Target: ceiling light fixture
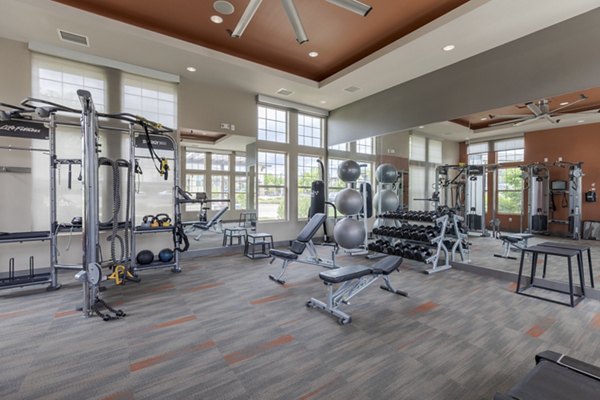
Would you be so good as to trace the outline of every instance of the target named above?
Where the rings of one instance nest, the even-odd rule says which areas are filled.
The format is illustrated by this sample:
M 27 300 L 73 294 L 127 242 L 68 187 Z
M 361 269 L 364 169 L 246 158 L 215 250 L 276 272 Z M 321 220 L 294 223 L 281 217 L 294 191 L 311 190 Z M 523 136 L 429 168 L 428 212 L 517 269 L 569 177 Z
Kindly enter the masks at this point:
M 313 58 L 318 57 L 319 53 L 315 51 L 312 51 L 308 53 L 309 56 Z
M 283 6 L 295 32 L 297 41 L 301 44 L 308 40 L 295 6 L 292 0 L 281 0 Z M 258 8 L 261 4 L 263 0 L 250 0 L 235 28 L 231 33 L 231 37 L 240 38 L 254 16 Z M 373 8 L 357 0 L 327 0 L 328 2 L 356 13 L 362 16 L 366 16 Z M 217 0 L 213 5 L 216 9 Z
M 455 49 L 455 45 L 450 44 L 448 45 L 447 45 L 442 48 L 443 50 L 444 51 L 449 52 L 447 51 L 451 51 Z
M 222 0 L 218 0 L 213 3 L 213 6 L 214 10 L 221 14 L 226 15 L 230 15 L 234 12 L 235 8 L 229 1 Z
M 484 117 L 479 119 L 482 121 L 485 121 L 489 118 L 486 117 Z
M 562 102 L 561 101 L 560 106 L 564 106 L 569 104 L 569 102 Z
M 296 9 L 293 0 L 280 0 L 285 10 L 296 36 L 296 39 L 300 45 L 308 41 L 308 37 L 307 37 Z
M 214 15 L 210 17 L 210 20 L 214 23 L 219 24 L 223 22 L 223 18 L 217 15 Z
M 321 104 L 325 104 L 328 103 L 324 100 L 321 100 L 320 102 Z
M 232 37 L 236 38 L 240 38 L 244 31 L 247 27 L 256 12 L 262 1 L 263 0 L 250 0 L 243 14 L 231 35 Z
M 357 0 L 326 0 L 330 3 L 351 11 L 364 17 L 372 10 L 372 7 L 361 2 Z
M 422 129 L 424 128 L 424 126 L 420 126 L 417 128 Z
M 190 66 L 186 68 L 187 70 L 187 71 L 191 72 L 195 72 L 198 70 L 195 67 L 191 66 Z
M 581 123 L 585 122 L 585 120 L 578 120 L 577 123 Z

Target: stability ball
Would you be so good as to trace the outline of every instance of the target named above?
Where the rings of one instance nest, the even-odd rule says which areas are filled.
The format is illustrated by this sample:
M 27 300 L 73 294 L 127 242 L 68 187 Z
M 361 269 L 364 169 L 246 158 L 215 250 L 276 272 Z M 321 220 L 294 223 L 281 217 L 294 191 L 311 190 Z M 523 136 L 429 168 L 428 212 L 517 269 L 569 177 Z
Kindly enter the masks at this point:
M 397 178 L 397 169 L 391 164 L 386 163 L 378 166 L 376 170 L 376 178 L 378 182 L 383 183 L 394 183 Z
M 375 196 L 373 201 L 373 205 L 376 211 L 377 212 L 381 212 L 394 211 L 398 208 L 399 204 L 399 200 L 397 195 L 392 190 L 386 189 L 381 189 Z M 379 210 L 380 203 L 381 201 L 381 210 Z
M 354 182 L 358 180 L 360 176 L 361 172 L 359 164 L 353 160 L 346 160 L 339 164 L 338 169 L 338 176 L 342 181 L 347 182 Z
M 138 264 L 143 265 L 151 264 L 152 263 L 154 259 L 154 255 L 152 251 L 148 250 L 141 250 L 137 255 L 136 259 Z
M 363 221 L 346 217 L 339 221 L 335 224 L 333 234 L 335 242 L 342 248 L 350 249 L 355 248 L 363 244 L 366 236 L 365 227 Z
M 337 211 L 344 215 L 353 215 L 358 214 L 363 206 L 363 199 L 360 193 L 355 189 L 347 188 L 340 191 L 337 195 L 335 199 L 335 204 Z

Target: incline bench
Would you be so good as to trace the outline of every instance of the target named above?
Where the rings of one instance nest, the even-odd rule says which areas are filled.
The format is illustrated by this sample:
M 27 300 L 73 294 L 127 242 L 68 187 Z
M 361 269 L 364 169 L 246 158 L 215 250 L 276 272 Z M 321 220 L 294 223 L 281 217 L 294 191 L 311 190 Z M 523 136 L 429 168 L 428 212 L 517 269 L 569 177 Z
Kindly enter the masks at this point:
M 338 309 L 342 303 L 347 304 L 350 299 L 375 282 L 378 278 L 382 277 L 384 281 L 385 285 L 381 285 L 380 288 L 402 296 L 409 296 L 406 292 L 394 289 L 389 280 L 389 275 L 394 271 L 398 270 L 402 262 L 402 258 L 397 256 L 388 256 L 369 267 L 358 265 L 349 266 L 327 271 L 321 272 L 319 276 L 327 287 L 327 299 L 326 303 L 322 301 L 312 298 L 306 303 L 307 307 L 317 308 L 330 314 L 338 318 L 338 322 L 343 325 L 351 322 L 351 316 Z M 332 285 L 340 283 L 342 284 L 334 293 Z
M 518 383 L 505 394 L 496 394 L 493 400 L 598 400 L 600 396 L 600 368 L 552 351 L 545 351 L 535 356 L 536 364 L 535 368 L 530 371 L 527 376 Z
M 327 268 L 338 268 L 335 264 L 335 246 L 333 251 L 331 260 L 325 260 L 320 258 L 312 240 L 317 231 L 323 224 L 326 218 L 326 214 L 318 213 L 311 218 L 292 243 L 288 250 L 271 249 L 269 254 L 273 257 L 269 263 L 273 263 L 277 259 L 282 259 L 282 264 L 279 276 L 269 275 L 270 279 L 280 284 L 284 284 L 283 276 L 289 263 L 293 262 L 297 262 L 320 266 Z M 309 251 L 310 257 L 300 258 L 305 249 Z
M 495 257 L 517 260 L 517 258 L 510 256 L 510 251 L 512 247 L 517 250 L 521 250 L 528 247 L 528 239 L 535 237 L 533 234 L 525 233 L 520 233 L 518 234 L 500 235 L 499 237 L 502 241 L 504 250 L 502 254 L 494 254 Z

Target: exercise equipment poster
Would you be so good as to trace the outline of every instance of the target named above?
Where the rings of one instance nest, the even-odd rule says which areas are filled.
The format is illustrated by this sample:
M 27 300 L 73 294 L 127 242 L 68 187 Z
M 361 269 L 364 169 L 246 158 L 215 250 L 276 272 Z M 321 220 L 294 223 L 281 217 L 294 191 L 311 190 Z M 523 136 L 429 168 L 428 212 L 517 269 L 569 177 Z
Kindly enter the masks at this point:
M 49 128 L 42 123 L 38 122 L 14 120 L 10 120 L 8 121 L 0 121 L 0 136 L 48 140 L 49 138 Z

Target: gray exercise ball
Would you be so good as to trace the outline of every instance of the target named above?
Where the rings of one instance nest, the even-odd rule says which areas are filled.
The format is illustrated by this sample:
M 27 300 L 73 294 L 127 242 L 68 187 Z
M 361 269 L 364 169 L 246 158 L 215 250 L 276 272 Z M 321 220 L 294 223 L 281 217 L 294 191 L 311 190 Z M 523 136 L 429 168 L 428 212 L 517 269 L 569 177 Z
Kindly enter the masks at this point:
M 397 169 L 391 164 L 386 163 L 378 166 L 376 170 L 376 178 L 378 182 L 383 183 L 394 183 L 397 178 Z
M 363 199 L 359 191 L 355 189 L 347 188 L 340 191 L 336 196 L 335 201 L 335 205 L 338 212 L 344 215 L 354 215 L 359 213 L 363 205 Z
M 339 164 L 338 169 L 338 176 L 342 181 L 347 182 L 354 182 L 358 180 L 361 174 L 360 165 L 356 161 L 352 160 L 346 160 Z
M 364 244 L 366 233 L 363 221 L 346 217 L 339 221 L 335 224 L 333 234 L 335 242 L 341 247 L 347 249 L 352 249 Z
M 399 204 L 399 200 L 397 194 L 391 190 L 387 189 L 381 189 L 374 197 L 373 202 L 373 206 L 377 212 L 381 212 L 394 211 L 398 208 Z M 381 198 L 381 210 L 379 210 L 380 202 Z

